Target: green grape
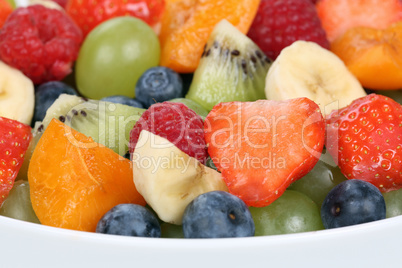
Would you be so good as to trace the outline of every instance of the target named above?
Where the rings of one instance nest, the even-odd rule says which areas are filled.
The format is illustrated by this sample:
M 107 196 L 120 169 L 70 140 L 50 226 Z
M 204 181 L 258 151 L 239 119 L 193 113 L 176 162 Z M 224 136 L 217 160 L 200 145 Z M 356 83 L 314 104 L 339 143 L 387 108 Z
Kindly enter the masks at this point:
M 168 224 L 170 223 L 163 222 L 162 224 L 161 222 L 161 228 L 162 238 L 184 238 L 183 230 L 181 225 Z
M 338 166 L 334 166 L 326 163 L 324 161 L 320 160 L 310 172 L 305 176 L 292 184 L 288 189 L 294 190 L 303 193 L 309 197 L 320 207 L 329 191 L 334 187 L 347 178 L 341 173 L 341 172 Z
M 402 189 L 398 189 L 400 190 L 396 190 L 385 193 L 383 193 L 383 195 L 386 205 L 386 218 L 389 218 L 397 216 L 402 215 Z
M 208 115 L 208 111 L 203 107 L 199 104 L 192 100 L 185 98 L 175 98 L 177 99 L 168 100 L 171 102 L 176 102 L 185 104 L 186 106 L 194 111 L 199 115 L 201 116 L 204 121 L 207 115 Z
M 321 219 L 319 209 L 313 201 L 305 195 L 296 191 L 288 190 L 283 193 L 284 194 L 271 204 L 265 207 L 255 208 L 257 207 L 250 207 L 250 211 L 253 217 L 255 224 L 255 236 L 286 234 L 320 230 L 324 229 Z
M 32 207 L 30 196 L 30 190 L 29 185 L 27 181 L 19 180 L 14 183 L 14 185 L 7 198 L 3 203 L 0 209 L 0 215 L 12 218 L 35 223 L 40 223 Z
M 135 86 L 140 76 L 148 69 L 158 65 L 160 57 L 160 46 L 158 38 L 150 26 L 141 20 L 130 16 L 125 16 L 107 20 L 99 25 L 91 31 L 84 41 L 79 53 L 75 70 L 77 87 L 81 94 L 92 99 L 98 99 L 113 95 L 124 95 L 132 98 L 135 97 Z

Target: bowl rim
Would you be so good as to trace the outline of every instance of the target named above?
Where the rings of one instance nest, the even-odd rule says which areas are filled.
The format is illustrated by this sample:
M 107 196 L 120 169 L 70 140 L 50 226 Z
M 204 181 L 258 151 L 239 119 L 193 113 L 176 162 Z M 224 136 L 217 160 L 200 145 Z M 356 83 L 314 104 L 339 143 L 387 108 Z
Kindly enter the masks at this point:
M 402 230 L 402 215 L 366 223 L 345 227 L 337 228 L 290 234 L 285 234 L 265 236 L 242 237 L 236 238 L 217 238 L 199 239 L 177 238 L 156 238 L 134 237 L 105 234 L 67 229 L 28 222 L 0 215 L 0 229 L 12 231 L 36 232 L 40 233 L 44 238 L 58 234 L 57 235 L 60 239 L 64 239 L 73 237 L 78 240 L 86 240 L 95 241 L 101 243 L 116 243 L 123 244 L 127 246 L 131 246 L 135 245 L 139 242 L 144 246 L 148 246 L 152 247 L 159 246 L 166 246 L 170 247 L 175 246 L 184 247 L 201 248 L 205 246 L 210 246 L 211 242 L 218 248 L 222 246 L 239 247 L 243 247 L 245 243 L 261 243 L 268 244 L 286 243 L 290 241 L 330 239 L 337 236 L 363 233 L 400 226 Z M 234 242 L 239 240 L 239 243 Z
M 388 267 L 399 267 L 400 260 L 399 256 L 402 249 L 402 216 L 346 227 L 302 233 L 267 236 L 238 238 L 194 239 L 128 237 L 63 229 L 4 217 L 0 215 L 0 236 L 2 240 L 0 247 L 1 256 L 0 267 L 39 267 L 43 268 L 82 267 L 110 268 L 111 266 L 124 267 L 139 267 L 161 267 L 188 268 L 191 263 L 191 268 L 220 267 L 246 267 L 266 265 L 284 267 L 360 267 L 364 265 L 368 267 L 377 267 L 381 265 Z

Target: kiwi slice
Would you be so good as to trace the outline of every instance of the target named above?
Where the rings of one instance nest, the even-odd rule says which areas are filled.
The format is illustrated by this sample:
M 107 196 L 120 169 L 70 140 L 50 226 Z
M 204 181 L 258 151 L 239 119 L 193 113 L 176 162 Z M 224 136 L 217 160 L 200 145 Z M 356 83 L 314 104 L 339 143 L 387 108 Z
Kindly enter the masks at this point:
M 168 101 L 172 102 L 176 102 L 185 104 L 187 107 L 191 109 L 196 113 L 201 116 L 201 117 L 204 121 L 207 115 L 208 115 L 208 111 L 203 107 L 199 104 L 192 100 L 187 98 L 176 98 Z
M 223 20 L 217 24 L 212 32 L 206 45 L 199 64 L 196 70 L 188 93 L 186 97 L 200 104 L 209 111 L 217 104 L 221 102 L 240 101 L 254 101 L 260 99 L 265 99 L 265 79 L 269 68 L 272 62 L 255 43 L 226 20 Z
M 34 130 L 35 141 L 37 141 L 52 119 L 55 118 L 76 130 L 92 138 L 96 142 L 101 144 L 113 150 L 120 155 L 124 156 L 128 150 L 130 132 L 133 127 L 145 110 L 143 109 L 120 104 L 95 100 L 91 100 L 77 96 L 72 95 L 62 94 L 47 111 L 46 115 L 42 123 L 36 123 Z

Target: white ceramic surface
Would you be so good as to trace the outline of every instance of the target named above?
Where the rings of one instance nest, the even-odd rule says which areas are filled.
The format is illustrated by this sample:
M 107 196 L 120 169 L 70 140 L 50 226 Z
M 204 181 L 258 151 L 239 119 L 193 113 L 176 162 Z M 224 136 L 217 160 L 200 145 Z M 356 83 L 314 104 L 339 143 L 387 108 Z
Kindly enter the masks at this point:
M 0 216 L 0 266 L 9 268 L 18 267 L 50 267 L 54 268 L 65 267 L 106 267 L 110 268 L 131 267 L 184 267 L 188 268 L 207 267 L 220 267 L 224 268 L 241 267 L 247 268 L 260 267 L 402 267 L 401 261 L 402 243 L 402 216 L 370 223 L 343 228 L 306 233 L 265 237 L 238 238 L 228 239 L 166 239 L 125 237 L 65 230 L 20 221 Z

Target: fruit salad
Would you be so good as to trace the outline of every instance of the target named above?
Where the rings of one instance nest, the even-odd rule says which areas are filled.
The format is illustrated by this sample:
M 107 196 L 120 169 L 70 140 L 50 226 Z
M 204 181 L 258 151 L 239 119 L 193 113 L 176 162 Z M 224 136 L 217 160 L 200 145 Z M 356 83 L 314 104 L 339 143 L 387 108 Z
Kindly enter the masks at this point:
M 398 0 L 284 0 L 192 0 L 144 0 L 110 1 L 70 0 L 66 1 L 40 0 L 13 3 L 8 0 L 0 0 L 0 215 L 39 224 L 73 230 L 125 236 L 164 238 L 217 238 L 279 235 L 345 227 L 402 215 L 402 68 L 402 2 Z

